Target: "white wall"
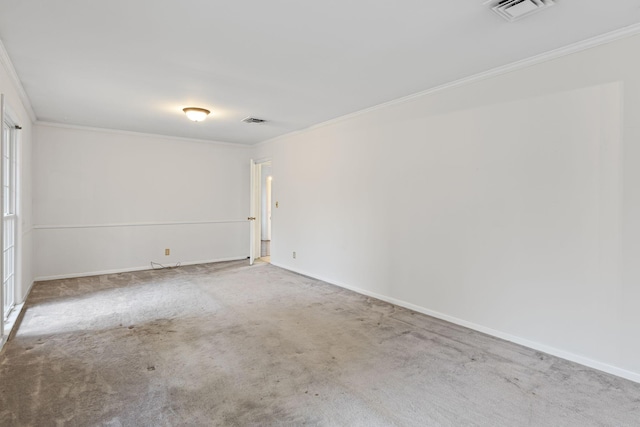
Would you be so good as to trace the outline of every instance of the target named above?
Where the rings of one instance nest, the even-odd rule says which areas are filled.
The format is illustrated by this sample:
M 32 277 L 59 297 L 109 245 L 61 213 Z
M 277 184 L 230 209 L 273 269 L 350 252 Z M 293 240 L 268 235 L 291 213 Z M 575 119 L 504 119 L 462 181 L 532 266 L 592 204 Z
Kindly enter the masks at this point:
M 506 74 L 419 97 L 271 141 L 254 149 L 254 158 L 272 158 L 274 206 L 272 263 L 408 306 L 471 327 L 640 381 L 640 311 L 637 306 L 640 296 L 640 126 L 640 37 L 635 36 Z
M 150 267 L 150 261 L 169 264 L 244 258 L 248 255 L 249 152 L 246 147 L 169 138 L 148 135 L 37 124 L 34 155 L 35 223 L 37 277 L 63 277 Z M 177 222 L 201 222 L 216 221 L 208 224 L 171 224 Z M 165 247 L 171 250 L 171 256 L 164 256 Z
M 17 212 L 19 217 L 17 239 L 17 267 L 16 272 L 17 276 L 16 303 L 23 302 L 33 282 L 34 277 L 32 263 L 33 253 L 32 230 L 32 182 L 31 178 L 32 170 L 31 166 L 32 146 L 32 122 L 30 112 L 30 106 L 23 104 L 18 84 L 11 76 L 14 71 L 9 59 L 0 42 L 0 93 L 5 94 L 5 104 L 11 118 L 23 129 L 19 131 L 18 158 L 18 166 L 19 170 L 18 183 L 20 196 L 18 200 Z

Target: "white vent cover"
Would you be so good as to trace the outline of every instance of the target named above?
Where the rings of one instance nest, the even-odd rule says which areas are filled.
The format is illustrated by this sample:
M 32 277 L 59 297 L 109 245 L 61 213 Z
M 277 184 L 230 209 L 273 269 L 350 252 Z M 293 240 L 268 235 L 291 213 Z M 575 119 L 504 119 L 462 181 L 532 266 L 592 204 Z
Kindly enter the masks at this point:
M 493 11 L 508 21 L 512 22 L 524 17 L 540 11 L 556 4 L 554 0 L 501 0 L 494 4 L 492 8 Z

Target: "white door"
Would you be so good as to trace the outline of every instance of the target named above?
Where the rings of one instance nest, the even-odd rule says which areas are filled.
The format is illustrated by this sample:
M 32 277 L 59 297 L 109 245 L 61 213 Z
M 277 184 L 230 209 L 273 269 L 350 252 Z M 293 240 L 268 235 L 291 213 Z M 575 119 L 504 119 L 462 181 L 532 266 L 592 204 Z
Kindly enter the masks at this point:
M 248 220 L 249 224 L 250 233 L 249 248 L 249 264 L 253 265 L 255 257 L 255 243 L 254 245 L 255 237 L 256 207 L 255 200 L 256 196 L 255 181 L 255 174 L 256 164 L 252 158 L 250 161 L 250 208 Z

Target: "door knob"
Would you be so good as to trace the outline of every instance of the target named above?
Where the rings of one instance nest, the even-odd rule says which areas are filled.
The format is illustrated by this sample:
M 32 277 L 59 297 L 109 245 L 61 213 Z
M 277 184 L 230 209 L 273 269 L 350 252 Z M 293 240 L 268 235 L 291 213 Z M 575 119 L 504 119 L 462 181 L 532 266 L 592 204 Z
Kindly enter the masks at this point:
M 256 220 L 256 217 L 248 217 L 247 219 L 250 221 L 252 221 Z

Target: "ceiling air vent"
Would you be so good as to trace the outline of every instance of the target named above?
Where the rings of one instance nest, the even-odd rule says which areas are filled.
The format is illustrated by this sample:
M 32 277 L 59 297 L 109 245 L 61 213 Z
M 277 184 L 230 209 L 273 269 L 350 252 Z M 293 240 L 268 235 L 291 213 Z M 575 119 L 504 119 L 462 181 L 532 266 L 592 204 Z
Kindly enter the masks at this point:
M 538 12 L 556 4 L 554 0 L 501 0 L 496 3 L 494 2 L 490 2 L 495 5 L 492 8 L 493 11 L 508 21 L 511 22 L 515 21 L 524 17 Z
M 266 120 L 258 118 L 252 117 L 248 117 L 244 119 L 243 118 L 242 122 L 252 124 L 260 124 L 266 122 Z

